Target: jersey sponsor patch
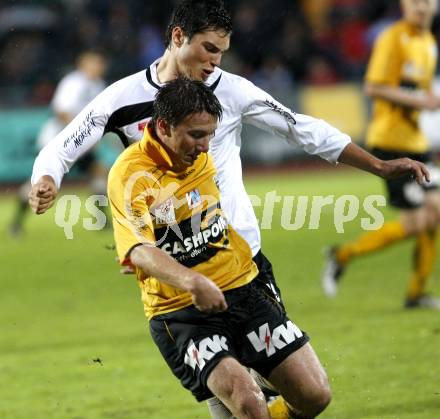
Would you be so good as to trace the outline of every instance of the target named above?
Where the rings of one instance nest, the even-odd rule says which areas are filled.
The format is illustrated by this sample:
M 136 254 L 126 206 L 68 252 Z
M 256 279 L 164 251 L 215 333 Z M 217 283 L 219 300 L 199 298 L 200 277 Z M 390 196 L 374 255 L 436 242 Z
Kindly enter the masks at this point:
M 292 112 L 287 111 L 287 110 L 282 108 L 273 102 L 267 99 L 263 102 L 271 109 L 279 114 L 284 117 L 285 120 L 291 123 L 296 124 L 296 121 L 294 117 Z
M 265 323 L 259 327 L 258 334 L 254 331 L 246 335 L 256 351 L 257 352 L 261 352 L 265 350 L 268 357 L 275 355 L 276 351 L 282 349 L 297 339 L 303 337 L 302 331 L 294 324 L 289 320 L 286 324 L 282 324 L 274 328 L 271 333 L 268 323 Z
M 154 210 L 154 214 L 156 218 L 156 223 L 159 224 L 172 224 L 176 222 L 176 219 L 174 207 L 172 198 L 169 198 L 165 201 Z
M 196 225 L 193 220 L 189 219 L 173 226 L 156 230 L 156 237 L 160 244 L 160 248 L 185 266 L 190 268 L 208 260 L 215 255 L 219 250 L 228 246 L 229 242 L 227 235 L 227 221 L 220 215 L 215 215 L 204 229 Z

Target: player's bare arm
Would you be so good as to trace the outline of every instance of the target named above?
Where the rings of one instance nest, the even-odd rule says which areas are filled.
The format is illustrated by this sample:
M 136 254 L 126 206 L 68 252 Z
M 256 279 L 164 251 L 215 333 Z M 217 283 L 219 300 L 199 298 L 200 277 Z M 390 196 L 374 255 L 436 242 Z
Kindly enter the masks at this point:
M 384 161 L 375 157 L 355 144 L 350 143 L 343 150 L 339 158 L 339 162 L 347 164 L 362 170 L 367 171 L 383 178 L 390 179 L 401 177 L 407 174 L 412 175 L 420 184 L 425 180 L 429 182 L 430 178 L 428 170 L 423 163 L 406 158 Z
M 382 99 L 397 105 L 404 106 L 420 110 L 429 110 L 433 111 L 440 108 L 440 98 L 436 96 L 431 92 L 417 91 L 411 91 L 405 88 L 381 84 L 370 83 L 368 81 L 364 86 L 365 95 L 373 99 Z
M 29 204 L 33 212 L 37 214 L 42 214 L 52 207 L 55 201 L 57 194 L 57 188 L 53 179 L 50 176 L 46 175 L 40 178 L 36 184 L 32 186 L 32 188 L 29 194 Z
M 214 312 L 227 310 L 227 306 L 225 298 L 219 287 L 212 281 L 206 277 L 195 271 L 185 267 L 176 261 L 170 256 L 160 249 L 146 245 L 136 246 L 131 252 L 130 255 L 131 262 L 137 267 L 143 270 L 146 275 L 155 277 L 162 282 L 188 292 L 192 294 L 193 303 L 195 307 L 202 311 Z

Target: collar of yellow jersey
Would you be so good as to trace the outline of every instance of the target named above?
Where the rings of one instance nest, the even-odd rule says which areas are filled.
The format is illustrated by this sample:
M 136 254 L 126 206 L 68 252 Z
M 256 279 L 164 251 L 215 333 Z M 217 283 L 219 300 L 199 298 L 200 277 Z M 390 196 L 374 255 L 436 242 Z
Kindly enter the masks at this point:
M 161 143 L 157 140 L 153 130 L 153 126 L 149 123 L 146 127 L 144 131 L 143 137 L 141 141 L 141 146 L 143 151 L 159 166 L 164 166 L 169 169 L 173 168 L 173 163 L 171 157 Z
M 412 36 L 417 35 L 422 36 L 426 36 L 430 34 L 430 30 L 428 29 L 421 29 L 413 25 L 404 19 L 402 18 L 401 20 L 406 28 L 406 29 L 410 34 Z

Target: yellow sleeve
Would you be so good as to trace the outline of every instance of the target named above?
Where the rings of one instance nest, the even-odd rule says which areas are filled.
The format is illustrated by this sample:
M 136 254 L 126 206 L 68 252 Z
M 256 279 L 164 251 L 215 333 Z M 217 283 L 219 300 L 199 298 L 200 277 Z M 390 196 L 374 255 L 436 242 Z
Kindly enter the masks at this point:
M 398 85 L 399 83 L 402 62 L 401 51 L 399 42 L 399 38 L 395 31 L 391 30 L 385 30 L 378 38 L 375 43 L 373 49 L 368 65 L 365 80 L 368 82 L 376 84 L 381 84 Z
M 115 242 L 119 260 L 122 265 L 131 265 L 129 254 L 134 247 L 141 244 L 155 244 L 154 227 L 147 203 L 146 191 L 148 190 L 148 185 L 144 177 L 129 177 L 119 176 L 117 164 L 110 171 L 108 183 L 108 194 L 112 215 Z

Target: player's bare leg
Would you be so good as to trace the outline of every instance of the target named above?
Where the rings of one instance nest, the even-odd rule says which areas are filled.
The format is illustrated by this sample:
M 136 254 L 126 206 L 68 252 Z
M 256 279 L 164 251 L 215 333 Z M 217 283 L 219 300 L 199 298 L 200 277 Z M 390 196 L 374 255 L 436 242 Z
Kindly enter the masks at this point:
M 308 343 L 293 353 L 277 366 L 269 376 L 269 380 L 281 394 L 289 406 L 291 413 L 290 418 L 314 418 L 324 410 L 330 402 L 331 398 L 331 392 L 326 374 L 320 362 L 311 345 Z
M 28 195 L 32 187 L 29 179 L 23 184 L 19 188 L 17 196 L 17 205 L 15 213 L 14 218 L 9 228 L 11 235 L 16 236 L 20 235 L 23 231 L 23 226 L 26 214 L 27 214 L 29 209 L 28 202 Z
M 212 419 L 234 419 L 234 417 L 230 411 L 217 397 L 213 397 L 207 401 L 208 408 L 210 415 Z
M 224 357 L 213 370 L 209 376 L 207 382 L 208 387 L 213 394 L 221 400 L 237 419 L 270 419 L 264 395 L 249 373 L 248 370 L 232 357 Z
M 426 200 L 423 209 L 424 213 L 423 216 L 425 231 L 421 231 L 418 235 L 415 250 L 413 271 L 411 275 L 406 294 L 405 307 L 409 308 L 420 307 L 435 309 L 440 310 L 440 300 L 426 293 L 426 288 L 436 260 L 436 249 L 437 229 L 440 219 L 440 195 L 437 190 L 426 193 Z M 407 223 L 413 222 L 409 213 Z

